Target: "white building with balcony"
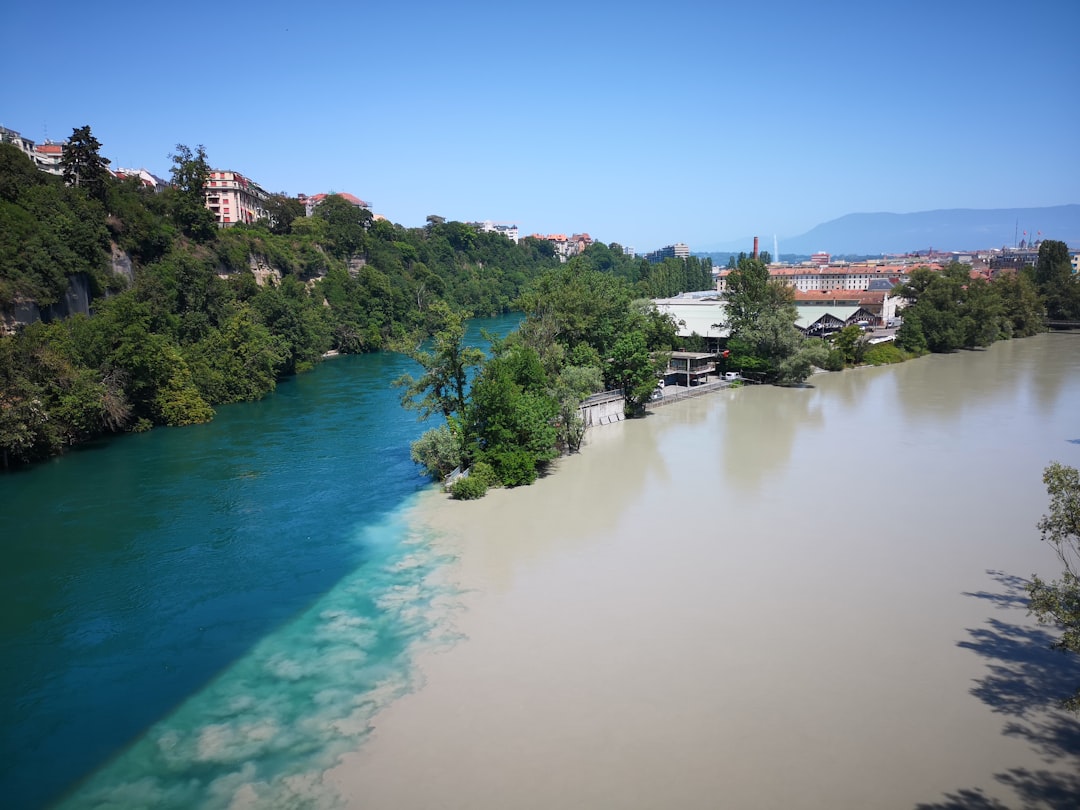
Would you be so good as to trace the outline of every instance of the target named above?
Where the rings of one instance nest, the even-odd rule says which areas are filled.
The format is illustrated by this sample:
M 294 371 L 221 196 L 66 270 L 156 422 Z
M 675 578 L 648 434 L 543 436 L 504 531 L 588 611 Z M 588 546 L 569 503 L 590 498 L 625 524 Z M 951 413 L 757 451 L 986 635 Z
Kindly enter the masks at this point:
M 210 174 L 204 189 L 207 207 L 215 216 L 220 227 L 228 227 L 237 223 L 250 223 L 268 216 L 265 203 L 270 196 L 263 188 L 239 173 L 234 171 L 214 169 Z

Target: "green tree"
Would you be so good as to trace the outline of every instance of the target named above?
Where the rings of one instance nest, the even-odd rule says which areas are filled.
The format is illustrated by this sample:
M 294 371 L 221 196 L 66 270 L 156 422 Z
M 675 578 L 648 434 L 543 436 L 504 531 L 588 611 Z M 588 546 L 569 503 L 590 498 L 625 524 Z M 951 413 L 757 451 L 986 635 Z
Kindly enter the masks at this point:
M 909 351 L 951 352 L 961 348 L 965 342 L 965 328 L 961 320 L 961 306 L 964 296 L 963 286 L 966 280 L 966 270 L 962 274 L 953 269 L 937 272 L 924 268 L 917 268 L 911 273 L 907 284 L 896 287 L 896 292 L 912 303 L 903 310 L 904 322 L 897 334 L 897 342 L 900 347 Z
M 1043 541 L 1050 544 L 1063 567 L 1060 580 L 1046 581 L 1034 574 L 1028 588 L 1030 599 L 1029 608 L 1041 624 L 1053 625 L 1062 629 L 1062 636 L 1052 647 L 1075 655 L 1080 654 L 1080 474 L 1077 469 L 1054 462 L 1044 470 L 1043 480 L 1050 497 L 1050 512 L 1037 523 Z M 1080 714 L 1080 685 L 1064 703 L 1065 707 Z
M 1026 337 L 1042 331 L 1045 327 L 1045 309 L 1032 279 L 1025 273 L 1006 273 L 993 281 L 1002 303 L 1002 324 L 1006 337 Z
M 210 168 L 204 146 L 198 145 L 194 152 L 185 144 L 176 144 L 176 153 L 168 155 L 172 163 L 171 174 L 172 187 L 169 192 L 173 220 L 185 235 L 198 242 L 206 242 L 214 237 L 217 230 L 216 221 L 212 213 L 205 205 L 205 190 L 210 174 Z
M 280 235 L 286 235 L 292 233 L 292 227 L 294 221 L 305 216 L 305 207 L 300 201 L 281 192 L 276 194 L 271 194 L 264 205 L 268 214 L 268 226 L 272 233 Z
M 897 292 L 912 303 L 903 310 L 904 322 L 897 334 L 897 343 L 902 349 L 912 352 L 951 352 L 959 349 L 986 346 L 1008 332 L 1010 327 L 998 285 L 990 283 L 981 278 L 970 278 L 970 269 L 965 265 L 955 262 L 938 273 L 925 268 L 915 268 L 907 284 L 896 287 Z
M 462 464 L 463 459 L 462 432 L 452 430 L 448 424 L 443 424 L 435 428 L 425 431 L 416 441 L 411 444 L 410 453 L 412 460 L 422 466 L 427 474 L 437 480 L 444 478 Z
M 1044 299 L 1048 317 L 1052 320 L 1080 320 L 1080 284 L 1073 274 L 1067 244 L 1061 241 L 1053 240 L 1045 240 L 1040 244 L 1038 261 L 1034 273 L 1034 279 L 1041 295 Z
M 772 381 L 782 384 L 795 384 L 803 381 L 811 373 L 813 365 L 822 366 L 827 363 L 828 347 L 818 342 L 808 342 L 795 325 L 797 315 L 792 288 L 780 281 L 770 279 L 767 265 L 760 259 L 754 259 L 741 254 L 733 271 L 728 276 L 727 316 L 732 335 L 729 345 L 733 355 L 730 365 L 744 370 L 760 372 Z
M 576 452 L 582 443 L 586 428 L 580 409 L 581 402 L 589 395 L 603 389 L 603 377 L 600 369 L 595 366 L 578 366 L 568 365 L 561 369 L 550 394 L 559 406 L 555 423 L 558 446 L 569 452 Z
M 982 278 L 969 279 L 963 290 L 962 301 L 959 314 L 964 332 L 963 337 L 963 346 L 967 348 L 986 347 L 999 339 L 1005 330 L 1004 308 L 998 287 Z
M 896 284 L 890 294 L 905 299 L 910 307 L 915 304 L 936 276 L 935 272 L 924 266 L 920 266 L 912 269 L 906 281 Z
M 582 343 L 588 344 L 602 357 L 608 356 L 628 316 L 633 291 L 627 283 L 613 276 L 593 270 L 579 257 L 575 257 L 565 264 L 544 274 L 519 300 L 530 321 L 544 324 L 543 329 L 555 340 L 570 350 Z
M 463 344 L 466 316 L 462 313 L 453 312 L 443 301 L 429 307 L 428 314 L 436 323 L 430 350 L 418 345 L 405 353 L 423 368 L 423 373 L 418 378 L 406 373 L 394 381 L 394 385 L 404 389 L 401 400 L 403 406 L 418 411 L 421 419 L 426 419 L 436 414 L 442 414 L 454 430 L 460 428 L 468 403 L 468 387 L 470 371 L 483 363 L 484 354 L 478 349 Z
M 639 329 L 622 334 L 616 341 L 612 351 L 610 378 L 623 392 L 627 413 L 638 413 L 658 384 L 659 377 L 666 364 L 666 358 L 650 356 L 647 346 L 645 336 Z
M 541 467 L 556 456 L 557 431 L 554 425 L 557 414 L 557 403 L 544 392 L 545 380 L 539 359 L 531 348 L 517 345 L 506 355 L 490 359 L 484 366 L 471 393 L 468 417 L 472 459 L 490 464 L 499 483 L 509 487 L 532 484 Z
M 89 125 L 74 129 L 70 138 L 64 148 L 61 159 L 63 177 L 68 185 L 84 189 L 89 196 L 104 202 L 108 183 L 111 177 L 107 167 L 110 161 L 100 155 L 101 144 L 91 132 Z
M 842 354 L 845 365 L 856 365 L 862 360 L 867 344 L 862 330 L 856 325 L 849 325 L 840 330 L 833 338 L 833 344 Z
M 347 260 L 363 252 L 366 240 L 366 232 L 372 221 L 372 215 L 369 210 L 354 205 L 338 194 L 330 194 L 315 208 L 314 216 L 326 222 L 325 237 L 327 250 L 334 256 Z
M 16 202 L 26 189 L 48 182 L 49 175 L 38 171 L 32 160 L 18 148 L 11 144 L 0 143 L 0 200 L 11 202 Z

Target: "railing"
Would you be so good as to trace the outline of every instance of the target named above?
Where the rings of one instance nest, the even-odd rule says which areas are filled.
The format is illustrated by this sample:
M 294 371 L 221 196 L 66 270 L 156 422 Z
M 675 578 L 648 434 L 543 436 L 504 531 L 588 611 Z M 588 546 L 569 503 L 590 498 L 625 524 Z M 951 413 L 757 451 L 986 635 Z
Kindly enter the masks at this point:
M 663 396 L 655 400 L 650 400 L 645 403 L 646 408 L 658 407 L 686 399 L 703 395 L 731 387 L 736 384 L 741 384 L 752 381 L 739 379 L 734 381 L 720 380 L 704 383 L 683 390 L 681 389 L 676 391 L 665 387 Z

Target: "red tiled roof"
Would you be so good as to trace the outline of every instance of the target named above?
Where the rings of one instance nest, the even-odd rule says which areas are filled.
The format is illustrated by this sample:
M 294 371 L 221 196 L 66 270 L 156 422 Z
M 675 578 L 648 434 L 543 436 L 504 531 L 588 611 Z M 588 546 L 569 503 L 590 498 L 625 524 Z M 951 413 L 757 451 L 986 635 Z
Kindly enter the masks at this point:
M 366 207 L 370 207 L 370 204 L 350 193 L 344 192 L 335 192 L 334 195 L 341 197 L 355 206 Z M 331 195 L 324 193 L 320 193 L 305 197 L 306 201 L 310 202 L 316 206 Z

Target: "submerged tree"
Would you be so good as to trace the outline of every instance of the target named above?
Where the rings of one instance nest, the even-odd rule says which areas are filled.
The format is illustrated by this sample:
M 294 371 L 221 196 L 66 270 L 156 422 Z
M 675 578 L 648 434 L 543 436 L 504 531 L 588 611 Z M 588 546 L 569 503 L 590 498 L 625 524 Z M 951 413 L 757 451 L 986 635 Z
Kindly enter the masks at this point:
M 1080 654 L 1080 474 L 1077 469 L 1054 462 L 1047 467 L 1043 476 L 1050 498 L 1050 512 L 1041 519 L 1038 525 L 1043 540 L 1051 545 L 1063 567 L 1061 578 L 1047 583 L 1036 575 L 1028 587 L 1030 602 L 1029 608 L 1041 624 L 1058 625 L 1064 633 L 1052 647 L 1074 654 Z M 1064 707 L 1080 714 L 1080 685 L 1073 695 L 1064 702 Z
M 429 308 L 428 315 L 435 320 L 436 326 L 431 350 L 418 346 L 405 353 L 423 367 L 423 373 L 418 377 L 403 373 L 393 384 L 404 389 L 401 400 L 403 406 L 418 411 L 422 420 L 441 413 L 447 424 L 428 431 L 413 445 L 412 454 L 433 476 L 444 475 L 463 461 L 462 455 L 470 438 L 466 416 L 470 371 L 483 363 L 484 356 L 481 350 L 463 345 L 466 318 L 464 314 L 453 312 L 444 302 L 438 301 Z

